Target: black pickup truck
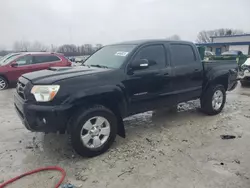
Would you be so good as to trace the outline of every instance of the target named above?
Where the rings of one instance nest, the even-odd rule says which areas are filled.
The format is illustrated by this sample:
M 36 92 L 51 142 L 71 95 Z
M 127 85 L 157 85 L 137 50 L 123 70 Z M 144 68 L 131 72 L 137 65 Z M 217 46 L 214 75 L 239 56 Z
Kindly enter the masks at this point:
M 195 99 L 200 99 L 201 103 L 201 108 L 206 114 L 213 115 L 220 113 L 224 106 L 226 99 L 226 92 L 234 89 L 237 84 L 237 65 L 235 61 L 211 62 L 202 62 L 198 51 L 195 45 L 189 42 L 176 41 L 149 40 L 151 41 L 134 41 L 105 46 L 91 56 L 85 61 L 83 66 L 77 67 L 53 68 L 46 70 L 25 74 L 19 79 L 14 97 L 14 102 L 17 113 L 28 130 L 39 132 L 66 132 L 70 134 L 73 148 L 82 156 L 96 156 L 106 151 L 114 141 L 117 134 L 125 138 L 125 131 L 123 123 L 123 118 L 135 114 L 163 107 L 171 107 L 183 102 Z

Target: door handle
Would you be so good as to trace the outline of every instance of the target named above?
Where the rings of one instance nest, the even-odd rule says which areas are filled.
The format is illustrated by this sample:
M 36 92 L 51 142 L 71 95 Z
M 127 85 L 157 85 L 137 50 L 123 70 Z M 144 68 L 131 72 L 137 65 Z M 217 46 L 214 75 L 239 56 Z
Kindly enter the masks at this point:
M 200 70 L 198 69 L 194 69 L 194 72 L 198 72 Z
M 164 72 L 163 77 L 169 77 L 171 75 L 169 73 L 165 73 Z

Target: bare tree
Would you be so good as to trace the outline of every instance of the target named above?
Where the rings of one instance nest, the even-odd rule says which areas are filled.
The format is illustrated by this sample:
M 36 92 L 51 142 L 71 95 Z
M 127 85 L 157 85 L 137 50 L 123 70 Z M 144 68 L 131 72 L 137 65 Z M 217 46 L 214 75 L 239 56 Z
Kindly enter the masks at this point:
M 30 48 L 27 50 L 31 51 L 42 52 L 46 52 L 48 49 L 49 48 L 38 41 L 35 41 L 35 42 L 31 44 Z
M 103 47 L 103 45 L 101 44 L 96 44 L 93 48 L 93 52 L 95 52 Z
M 51 43 L 50 50 L 48 51 L 53 52 L 59 51 L 58 50 L 57 46 L 56 46 L 52 44 Z
M 175 34 L 176 35 L 173 35 L 169 37 L 166 38 L 169 40 L 181 40 L 180 36 Z
M 84 44 L 85 54 L 83 55 L 88 55 L 92 54 L 94 50 L 93 51 L 93 46 L 90 44 Z
M 97 50 L 103 47 L 103 45 L 101 44 L 96 44 L 96 48 Z
M 58 52 L 62 53 L 67 56 L 73 56 L 78 55 L 77 48 L 77 46 L 72 44 L 66 44 L 61 46 L 60 46 L 57 51 Z
M 27 52 L 28 51 L 30 47 L 30 43 L 27 41 L 16 41 L 13 46 L 13 49 L 16 51 L 23 51 Z
M 201 31 L 199 32 L 197 37 L 196 42 L 201 43 L 208 43 L 212 42 L 212 41 L 211 37 L 214 36 L 229 36 L 238 34 L 242 34 L 245 33 L 241 30 L 233 29 L 222 28 L 220 29 L 205 31 Z
M 90 44 L 86 44 L 78 46 L 71 44 L 65 44 L 57 48 L 57 52 L 63 53 L 64 55 L 69 56 L 73 56 L 86 55 L 90 55 L 103 46 L 102 44 L 96 44 L 94 47 Z

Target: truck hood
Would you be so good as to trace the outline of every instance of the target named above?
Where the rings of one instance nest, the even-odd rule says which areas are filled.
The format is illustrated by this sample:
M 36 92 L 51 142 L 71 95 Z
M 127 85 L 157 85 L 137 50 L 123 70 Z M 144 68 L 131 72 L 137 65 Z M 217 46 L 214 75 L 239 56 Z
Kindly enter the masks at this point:
M 24 73 L 23 77 L 29 80 L 34 84 L 52 84 L 58 81 L 59 81 L 75 77 L 77 77 L 92 74 L 98 74 L 104 72 L 111 71 L 112 69 L 99 68 L 83 66 L 79 66 L 81 67 L 53 67 L 46 70 L 43 70 L 25 74 Z

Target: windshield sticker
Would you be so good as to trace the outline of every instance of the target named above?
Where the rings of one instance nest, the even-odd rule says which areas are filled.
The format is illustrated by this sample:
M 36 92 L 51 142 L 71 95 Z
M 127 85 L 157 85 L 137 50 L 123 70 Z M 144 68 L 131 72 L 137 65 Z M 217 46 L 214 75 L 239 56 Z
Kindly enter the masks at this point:
M 115 56 L 127 56 L 129 52 L 119 51 L 115 53 Z

